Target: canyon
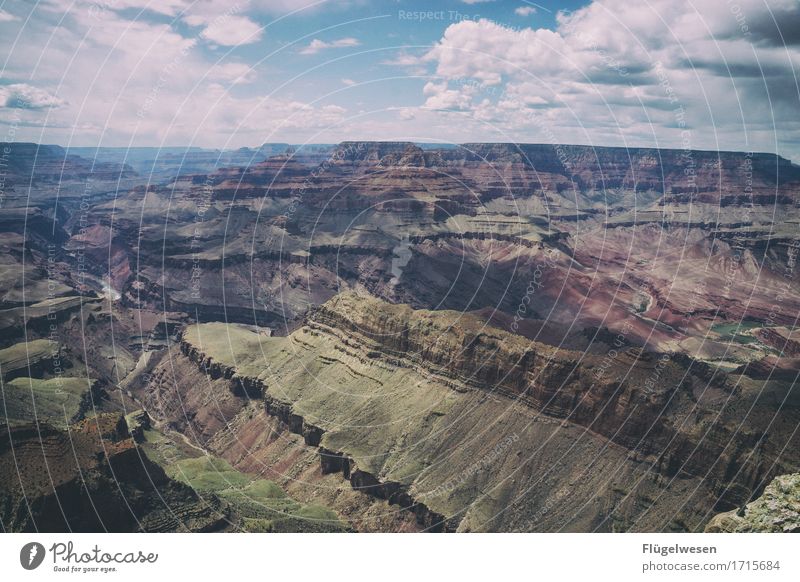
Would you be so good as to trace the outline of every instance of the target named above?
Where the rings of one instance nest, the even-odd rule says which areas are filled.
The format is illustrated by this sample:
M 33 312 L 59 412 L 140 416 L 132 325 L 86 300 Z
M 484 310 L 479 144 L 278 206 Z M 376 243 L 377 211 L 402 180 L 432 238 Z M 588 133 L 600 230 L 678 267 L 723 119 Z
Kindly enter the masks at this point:
M 25 478 L 3 473 L 3 528 L 100 528 L 97 521 L 73 524 L 52 506 L 61 493 L 99 500 L 116 530 L 273 531 L 744 531 L 738 513 L 789 512 L 780 523 L 791 523 L 797 507 L 785 478 L 800 471 L 797 315 L 800 311 L 800 276 L 795 268 L 800 239 L 800 167 L 774 154 L 503 143 L 444 146 L 398 142 L 347 142 L 303 147 L 274 144 L 237 151 L 64 150 L 56 146 L 12 144 L 0 223 L 0 361 L 4 400 L 2 462 L 27 465 Z M 73 462 L 33 448 L 40 437 L 57 450 L 74 434 L 87 453 Z M 85 468 L 97 475 L 92 489 L 74 489 L 74 475 Z M 42 500 L 25 509 L 20 491 L 33 486 Z M 88 426 L 128 419 L 113 436 Z M 127 513 L 110 511 L 128 496 L 144 502 Z M 54 464 L 62 481 L 40 482 Z M 168 521 L 161 512 L 183 507 Z

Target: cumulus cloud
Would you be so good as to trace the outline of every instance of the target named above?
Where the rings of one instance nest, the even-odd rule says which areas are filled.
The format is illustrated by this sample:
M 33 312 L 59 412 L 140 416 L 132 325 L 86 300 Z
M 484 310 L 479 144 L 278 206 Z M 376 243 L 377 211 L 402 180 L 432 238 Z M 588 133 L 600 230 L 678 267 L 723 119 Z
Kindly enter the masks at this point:
M 446 83 L 440 83 L 428 82 L 423 89 L 423 94 L 427 96 L 424 107 L 428 109 L 442 110 L 466 109 L 470 103 L 469 92 L 449 89 Z
M 435 62 L 437 73 L 445 77 L 456 78 L 474 78 L 491 85 L 500 83 L 504 76 L 523 76 L 534 67 L 540 73 L 556 73 L 563 69 L 562 59 L 571 57 L 567 53 L 570 49 L 562 36 L 547 29 L 512 29 L 486 19 L 475 21 L 468 20 L 448 26 L 440 42 L 424 56 L 424 60 Z
M 244 61 L 262 53 L 251 49 L 232 55 L 207 50 L 207 45 L 234 46 L 264 38 L 257 21 L 298 8 L 341 10 L 341 3 L 286 0 L 253 0 L 229 3 L 206 0 L 116 0 L 41 0 L 16 47 L 14 34 L 0 34 L 0 52 L 9 55 L 0 90 L 0 118 L 21 117 L 28 127 L 47 130 L 29 137 L 65 142 L 74 134 L 84 141 L 101 136 L 113 141 L 151 144 L 196 142 L 223 147 L 229 138 L 238 144 L 297 139 L 387 139 L 414 136 L 453 141 L 550 141 L 620 145 L 680 147 L 686 138 L 692 148 L 771 150 L 800 158 L 800 129 L 797 69 L 800 64 L 800 6 L 796 0 L 738 0 L 734 3 L 681 0 L 596 0 L 576 11 L 558 13 L 554 30 L 532 27 L 509 27 L 487 20 L 442 23 L 438 40 L 430 50 L 396 49 L 386 55 L 365 55 L 363 73 L 386 77 L 380 65 L 397 67 L 406 77 L 423 75 L 425 80 L 392 78 L 368 87 L 376 111 L 345 122 L 348 114 L 339 105 L 309 103 L 331 88 L 323 82 L 350 84 L 351 71 L 337 69 L 305 84 L 282 88 L 275 80 L 292 71 L 294 58 L 282 59 L 285 52 L 254 70 Z M 312 41 L 299 51 L 306 55 L 360 44 L 355 37 Z M 330 125 L 337 128 L 325 138 L 314 133 Z M 416 31 L 405 38 L 411 45 L 420 45 Z M 509 7 L 527 8 L 523 0 L 516 0 Z M 6 19 L 5 30 L 17 25 Z
M 0 107 L 6 108 L 39 110 L 40 109 L 56 108 L 64 105 L 65 101 L 46 91 L 27 84 L 12 84 L 5 86 L 0 86 Z
M 652 0 L 646 4 L 622 0 L 596 0 L 578 11 L 558 14 L 556 29 L 512 28 L 487 20 L 454 22 L 422 60 L 432 64 L 440 81 L 423 89 L 424 108 L 456 109 L 470 114 L 461 125 L 491 123 L 523 140 L 541 139 L 542 123 L 548 123 L 563 141 L 631 143 L 665 147 L 681 146 L 688 138 L 690 147 L 775 150 L 776 140 L 784 153 L 798 155 L 800 98 L 795 80 L 800 60 L 800 52 L 793 44 L 797 29 L 794 19 L 799 7 L 795 1 L 779 0 L 767 7 L 759 0 L 741 0 L 736 3 L 699 3 L 688 0 Z
M 322 41 L 318 39 L 313 39 L 310 44 L 299 51 L 302 55 L 312 55 L 324 50 L 336 48 L 353 47 L 359 46 L 361 44 L 358 39 L 351 37 L 347 37 L 328 42 Z
M 202 27 L 199 37 L 215 45 L 224 46 L 235 46 L 257 42 L 261 37 L 261 27 L 244 13 L 252 8 L 251 3 L 246 0 L 230 3 L 217 0 L 46 0 L 45 9 L 69 15 L 81 20 L 81 15 L 86 15 L 98 28 L 106 21 L 118 19 L 126 12 L 137 11 L 136 21 L 143 25 L 148 26 L 147 17 L 153 13 L 174 18 L 180 17 L 189 26 Z
M 207 23 L 201 35 L 201 37 L 218 45 L 223 46 L 236 46 L 253 43 L 260 40 L 262 31 L 261 26 L 247 17 L 235 15 L 226 15 L 224 14 L 216 17 Z
M 21 127 L 30 128 L 25 138 L 46 143 L 69 143 L 72 139 L 86 143 L 154 145 L 165 143 L 195 144 L 222 147 L 286 140 L 287 134 L 312 133 L 341 121 L 345 113 L 341 107 L 327 103 L 317 105 L 305 103 L 289 94 L 274 94 L 274 86 L 255 85 L 265 79 L 249 65 L 227 56 L 220 60 L 203 49 L 202 42 L 232 42 L 231 38 L 202 37 L 202 31 L 218 16 L 207 11 L 192 25 L 202 29 L 189 32 L 155 17 L 135 16 L 109 9 L 93 13 L 81 8 L 57 19 L 46 17 L 32 19 L 26 26 L 24 42 L 12 49 L 13 35 L 0 35 L 0 52 L 11 55 L 3 77 L 17 83 L 0 86 L 0 123 L 18 119 Z

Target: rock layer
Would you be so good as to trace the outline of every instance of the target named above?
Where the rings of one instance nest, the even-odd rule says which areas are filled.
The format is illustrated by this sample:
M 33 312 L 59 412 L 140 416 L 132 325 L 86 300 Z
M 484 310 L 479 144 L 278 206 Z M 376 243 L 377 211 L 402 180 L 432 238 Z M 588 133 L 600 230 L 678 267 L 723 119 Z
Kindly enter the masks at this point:
M 624 459 L 614 473 L 627 476 L 617 488 L 627 492 L 606 515 L 591 517 L 597 528 L 646 529 L 674 507 L 657 504 L 643 512 L 625 505 L 642 496 L 664 500 L 691 482 L 697 489 L 694 511 L 709 512 L 715 507 L 732 507 L 758 490 L 768 475 L 764 467 L 795 467 L 798 460 L 774 454 L 794 421 L 793 412 L 781 411 L 773 425 L 776 434 L 736 431 L 736 416 L 711 416 L 726 399 L 732 411 L 748 403 L 750 396 L 738 392 L 712 370 L 687 359 L 628 350 L 606 358 L 555 349 L 488 326 L 472 316 L 447 312 L 421 312 L 346 293 L 315 310 L 305 326 L 286 338 L 269 338 L 238 327 L 209 324 L 191 327 L 183 334 L 182 351 L 214 378 L 228 378 L 232 391 L 253 398 L 261 391 L 265 410 L 311 446 L 320 447 L 322 472 L 341 472 L 355 488 L 403 504 L 417 503 L 443 520 L 445 529 L 538 528 L 543 524 L 526 524 L 506 506 L 495 506 L 498 513 L 485 522 L 488 500 L 476 492 L 474 480 L 484 481 L 481 490 L 499 488 L 506 503 L 518 496 L 529 500 L 528 517 L 537 503 L 530 498 L 530 468 L 546 461 L 558 466 L 569 447 L 564 440 L 574 431 L 590 450 L 597 444 L 606 450 L 603 463 Z M 675 519 L 690 530 L 703 520 L 684 507 Z M 470 468 L 495 458 L 499 466 L 484 475 Z M 761 417 L 771 419 L 774 411 L 767 408 L 753 415 L 753 430 Z M 498 444 L 515 435 L 513 453 Z M 608 483 L 599 487 L 589 495 L 606 495 Z M 521 471 L 528 476 L 520 481 L 509 476 Z M 617 511 L 624 515 L 616 524 L 611 517 Z M 549 446 L 536 445 L 543 437 Z M 661 487 L 669 484 L 669 496 Z

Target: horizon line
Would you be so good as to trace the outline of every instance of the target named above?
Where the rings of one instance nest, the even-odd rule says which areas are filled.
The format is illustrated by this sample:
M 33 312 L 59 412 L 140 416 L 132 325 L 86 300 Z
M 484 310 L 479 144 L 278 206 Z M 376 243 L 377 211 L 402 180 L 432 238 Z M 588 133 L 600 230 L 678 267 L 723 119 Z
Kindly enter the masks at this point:
M 244 146 L 229 148 L 221 148 L 212 146 L 190 145 L 138 145 L 130 146 L 64 145 L 57 143 L 52 143 L 25 141 L 0 141 L 0 147 L 6 147 L 15 145 L 48 146 L 58 147 L 65 150 L 77 149 L 118 150 L 128 151 L 140 149 L 162 150 L 177 149 L 193 149 L 223 152 L 233 152 L 241 150 L 258 150 L 269 145 L 278 145 L 292 147 L 331 146 L 338 146 L 349 143 L 392 144 L 406 144 L 418 146 L 437 146 L 449 148 L 457 148 L 472 145 L 504 145 L 518 147 L 526 146 L 555 147 L 575 147 L 595 149 L 620 149 L 628 151 L 637 150 L 699 152 L 723 154 L 749 154 L 753 156 L 774 156 L 788 161 L 794 165 L 798 165 L 792 159 L 776 152 L 748 150 L 716 149 L 641 146 L 584 144 L 576 143 L 518 142 L 500 141 L 424 142 L 406 140 L 366 139 L 346 139 L 336 142 L 318 142 L 296 143 L 282 141 L 268 142 L 253 146 Z

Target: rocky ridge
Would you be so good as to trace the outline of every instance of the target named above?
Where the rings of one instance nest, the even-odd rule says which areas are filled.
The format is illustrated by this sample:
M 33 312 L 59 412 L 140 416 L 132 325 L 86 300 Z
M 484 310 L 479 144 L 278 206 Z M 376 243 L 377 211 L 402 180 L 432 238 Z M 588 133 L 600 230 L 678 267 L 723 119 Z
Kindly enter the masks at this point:
M 731 506 L 760 487 L 773 446 L 762 437 L 760 442 L 745 434 L 735 437 L 724 421 L 701 421 L 696 394 L 708 391 L 717 393 L 716 398 L 737 398 L 733 390 L 702 365 L 687 375 L 693 363 L 679 358 L 665 360 L 636 350 L 616 358 L 610 371 L 600 358 L 556 350 L 485 326 L 473 317 L 439 312 L 415 312 L 404 306 L 382 306 L 374 299 L 344 294 L 315 310 L 305 326 L 286 338 L 261 338 L 251 332 L 212 325 L 191 327 L 183 335 L 181 351 L 214 378 L 226 378 L 241 395 L 262 401 L 266 413 L 276 417 L 310 446 L 319 447 L 322 472 L 341 471 L 354 487 L 407 506 L 425 507 L 423 514 L 440 520 L 444 529 L 473 527 L 462 521 L 475 499 L 459 482 L 447 501 L 463 503 L 461 507 L 431 495 L 424 482 L 447 483 L 441 467 L 411 470 L 421 452 L 391 453 L 400 441 L 425 442 L 439 417 L 447 428 L 439 437 L 456 449 L 471 431 L 460 423 L 475 411 L 466 403 L 480 400 L 483 413 L 497 412 L 526 433 L 535 421 L 543 426 L 584 427 L 600 442 L 609 439 L 635 464 L 670 482 L 692 479 L 694 474 L 705 469 L 707 508 Z M 399 422 L 403 423 L 379 439 L 366 428 L 373 423 Z M 467 446 L 460 467 L 482 456 Z M 497 443 L 517 432 L 495 434 L 489 443 Z M 345 394 L 325 387 L 340 383 Z M 440 523 L 421 517 L 425 528 Z M 432 411 L 452 399 L 448 405 L 431 417 Z M 220 342 L 215 333 L 233 340 Z M 659 382 L 647 381 L 656 372 Z M 621 370 L 627 381 L 618 382 Z

